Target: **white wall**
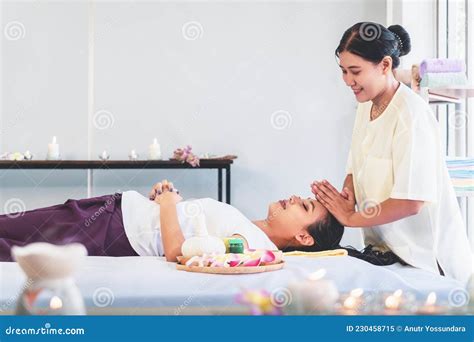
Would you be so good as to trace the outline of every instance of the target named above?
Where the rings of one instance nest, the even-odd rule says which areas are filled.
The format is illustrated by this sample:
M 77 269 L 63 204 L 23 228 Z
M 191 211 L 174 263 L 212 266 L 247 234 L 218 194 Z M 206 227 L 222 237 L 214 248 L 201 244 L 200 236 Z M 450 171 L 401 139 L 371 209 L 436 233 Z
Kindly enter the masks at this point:
M 115 159 L 124 159 L 133 147 L 143 156 L 154 135 L 158 138 L 165 156 L 169 157 L 175 147 L 191 144 L 198 153 L 235 154 L 239 156 L 233 167 L 232 203 L 251 218 L 263 218 L 269 202 L 295 194 L 310 196 L 309 184 L 312 180 L 326 178 L 340 186 L 343 180 L 356 103 L 350 91 L 344 85 L 333 53 L 345 29 L 359 21 L 369 20 L 384 23 L 386 16 L 385 2 L 376 0 L 327 1 L 230 2 L 98 2 L 94 8 L 94 97 L 88 97 L 88 20 L 90 13 L 87 2 L 2 2 L 2 27 L 13 21 L 19 21 L 25 28 L 25 38 L 9 41 L 4 33 L 1 42 L 2 55 L 1 152 L 30 149 L 37 159 L 44 158 L 48 141 L 57 134 L 64 159 L 85 159 L 90 142 L 93 160 L 105 148 Z M 21 199 L 29 209 L 60 203 L 69 198 L 86 197 L 86 173 L 82 171 L 18 171 L 0 171 L 2 204 L 12 197 Z M 95 174 L 95 195 L 134 189 L 146 194 L 153 183 L 165 177 L 174 181 L 185 197 L 216 197 L 216 173 L 208 171 L 102 171 Z M 88 138 L 88 101 L 92 101 L 94 111 L 106 110 L 113 117 L 114 125 L 104 130 L 94 129 Z M 271 124 L 272 112 L 288 111 L 292 124 L 280 131 Z M 187 41 L 183 34 L 183 25 L 196 20 L 202 27 L 201 38 Z M 356 232 L 345 241 L 357 245 Z

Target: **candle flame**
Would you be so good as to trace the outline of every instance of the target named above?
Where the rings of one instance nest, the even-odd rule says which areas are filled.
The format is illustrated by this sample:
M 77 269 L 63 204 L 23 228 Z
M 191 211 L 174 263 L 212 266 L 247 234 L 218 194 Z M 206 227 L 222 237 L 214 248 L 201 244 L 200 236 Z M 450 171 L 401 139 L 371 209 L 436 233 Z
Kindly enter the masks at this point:
M 50 308 L 53 309 L 58 309 L 62 308 L 63 304 L 61 299 L 59 297 L 55 296 L 53 296 L 50 301 Z
M 437 297 L 435 292 L 430 292 L 425 303 L 427 305 L 434 305 L 436 303 Z
M 385 305 L 387 309 L 391 309 L 395 310 L 399 308 L 400 302 L 400 298 L 399 296 L 391 295 L 387 297 L 385 301 Z
M 404 292 L 400 289 L 399 289 L 394 292 L 394 296 L 399 297 L 401 297 L 403 293 Z
M 358 297 L 362 296 L 364 292 L 365 291 L 361 288 L 357 288 L 355 289 L 354 289 L 350 292 L 351 296 Z
M 319 280 L 323 278 L 326 274 L 327 273 L 325 269 L 321 269 L 317 271 L 311 274 L 310 274 L 308 278 L 311 280 Z
M 354 309 L 357 305 L 357 299 L 353 296 L 351 295 L 344 300 L 344 304 L 343 304 L 346 309 Z

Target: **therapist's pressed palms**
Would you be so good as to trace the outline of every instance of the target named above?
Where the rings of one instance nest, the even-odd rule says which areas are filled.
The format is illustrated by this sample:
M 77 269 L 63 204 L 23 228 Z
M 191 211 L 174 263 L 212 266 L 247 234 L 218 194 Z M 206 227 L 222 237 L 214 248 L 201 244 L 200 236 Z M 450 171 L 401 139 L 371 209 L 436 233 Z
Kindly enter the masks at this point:
M 321 182 L 314 181 L 311 185 L 311 189 L 316 198 L 342 225 L 348 226 L 350 218 L 355 212 L 355 198 L 353 192 L 346 188 L 344 188 L 342 193 L 338 192 L 337 189 L 325 180 Z

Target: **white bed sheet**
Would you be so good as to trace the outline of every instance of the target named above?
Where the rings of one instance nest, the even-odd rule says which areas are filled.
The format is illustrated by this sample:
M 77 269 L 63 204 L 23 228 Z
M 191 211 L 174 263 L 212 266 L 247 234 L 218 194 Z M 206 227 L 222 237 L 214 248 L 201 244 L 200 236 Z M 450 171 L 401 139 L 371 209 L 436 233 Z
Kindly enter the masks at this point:
M 434 290 L 440 299 L 447 299 L 452 290 L 462 288 L 462 284 L 454 280 L 425 271 L 397 264 L 383 267 L 373 265 L 353 257 L 330 257 L 318 258 L 296 257 L 285 257 L 286 265 L 282 270 L 258 274 L 240 275 L 221 275 L 193 273 L 175 270 L 175 264 L 158 257 L 87 257 L 83 266 L 76 276 L 76 281 L 88 307 L 96 307 L 100 291 L 109 297 L 105 303 L 111 307 L 169 307 L 192 306 L 196 307 L 217 306 L 235 306 L 235 296 L 242 288 L 253 289 L 265 289 L 269 292 L 284 287 L 292 280 L 301 280 L 321 268 L 325 268 L 327 272 L 326 277 L 333 280 L 341 293 L 359 287 L 369 291 L 393 291 L 400 289 L 412 291 L 419 297 L 424 296 Z M 4 310 L 14 308 L 15 301 L 25 281 L 25 277 L 18 265 L 14 263 L 0 262 L 0 307 Z M 97 296 L 94 303 L 94 292 Z

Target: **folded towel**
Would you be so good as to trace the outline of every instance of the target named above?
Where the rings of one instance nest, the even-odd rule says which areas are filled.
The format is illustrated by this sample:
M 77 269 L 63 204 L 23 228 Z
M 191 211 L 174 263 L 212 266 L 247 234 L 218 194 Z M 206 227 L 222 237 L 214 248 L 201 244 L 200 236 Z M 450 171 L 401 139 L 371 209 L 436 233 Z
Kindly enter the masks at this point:
M 457 86 L 463 86 L 467 85 L 467 78 L 465 72 L 452 72 L 450 73 L 426 73 L 422 78 L 420 84 L 421 87 L 439 88 Z
M 348 254 L 347 250 L 343 249 L 334 249 L 336 250 L 331 250 L 316 252 L 295 251 L 288 252 L 284 252 L 283 255 L 286 256 L 298 256 L 313 257 L 317 257 L 338 256 L 347 256 Z
M 457 72 L 465 72 L 465 62 L 460 59 L 426 59 L 421 62 L 419 70 L 420 76 L 423 77 L 426 73 Z

